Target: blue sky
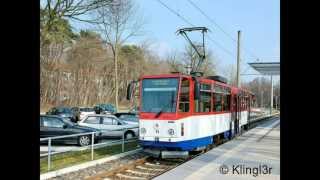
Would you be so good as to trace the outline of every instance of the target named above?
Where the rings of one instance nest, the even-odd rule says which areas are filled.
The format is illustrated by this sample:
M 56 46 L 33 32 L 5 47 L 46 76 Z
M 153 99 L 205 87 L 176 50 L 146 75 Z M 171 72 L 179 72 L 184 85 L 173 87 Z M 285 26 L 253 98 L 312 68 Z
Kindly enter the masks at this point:
M 231 35 L 233 39 L 237 39 L 237 31 L 241 30 L 242 54 L 241 58 L 243 59 L 242 68 L 242 72 L 246 70 L 246 73 L 255 73 L 255 71 L 247 68 L 246 62 L 250 62 L 255 61 L 256 57 L 260 58 L 260 61 L 279 61 L 280 53 L 280 2 L 277 0 L 191 0 L 195 4 L 229 34 Z M 156 0 L 135 0 L 139 7 L 139 13 L 143 15 L 147 22 L 144 29 L 147 31 L 145 37 L 139 37 L 142 39 L 144 38 L 151 39 L 158 49 L 158 54 L 162 56 L 173 50 L 182 50 L 186 42 L 181 36 L 177 36 L 175 32 L 178 28 L 185 27 L 189 27 L 186 23 L 163 6 Z M 226 68 L 230 64 L 236 64 L 236 44 L 231 38 L 226 35 L 195 8 L 186 0 L 160 0 L 187 19 L 188 21 L 197 26 L 206 26 L 212 31 L 207 34 L 225 48 L 233 53 L 233 57 L 226 53 L 220 48 L 207 38 L 206 42 L 207 46 L 211 50 L 218 61 L 218 69 Z M 194 40 L 200 40 L 201 36 L 198 36 L 199 39 Z
M 212 19 L 229 34 L 231 35 L 233 39 L 237 39 L 237 31 L 240 30 L 242 31 L 241 37 L 242 49 L 241 57 L 243 61 L 241 67 L 241 72 L 250 73 L 257 73 L 253 70 L 248 68 L 246 63 L 255 61 L 257 56 L 262 61 L 279 61 L 280 57 L 280 4 L 279 0 L 190 0 L 193 2 Z M 129 40 L 129 43 L 137 43 L 147 40 L 152 42 L 152 46 L 156 49 L 159 56 L 164 57 L 172 50 L 182 51 L 184 47 L 187 43 L 184 38 L 175 34 L 177 29 L 190 26 L 163 6 L 156 0 L 134 0 L 139 7 L 138 14 L 143 16 L 146 22 L 144 29 L 146 33 L 142 36 Z M 164 3 L 184 17 L 190 22 L 197 26 L 206 26 L 212 31 L 207 34 L 227 50 L 232 52 L 233 56 L 231 56 L 225 52 L 210 40 L 206 39 L 206 45 L 213 53 L 218 63 L 218 72 L 222 73 L 222 70 L 232 64 L 236 65 L 236 43 L 221 31 L 186 0 L 160 0 Z M 254 79 L 254 76 L 242 77 L 246 80 Z M 199 33 L 199 37 L 192 36 L 194 39 L 199 41 L 201 37 Z

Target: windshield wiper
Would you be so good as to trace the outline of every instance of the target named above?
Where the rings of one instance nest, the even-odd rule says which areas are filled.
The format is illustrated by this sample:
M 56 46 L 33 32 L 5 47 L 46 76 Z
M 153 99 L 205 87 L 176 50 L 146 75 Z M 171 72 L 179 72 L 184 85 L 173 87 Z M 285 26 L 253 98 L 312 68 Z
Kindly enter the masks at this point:
M 160 116 L 160 115 L 163 111 L 164 107 L 162 108 L 161 109 L 158 113 L 157 111 L 157 114 L 155 116 L 156 118 Z
M 172 109 L 175 102 L 174 98 L 174 94 L 172 91 L 171 96 L 171 98 L 168 104 L 162 107 L 158 113 L 157 111 L 157 114 L 155 116 L 156 118 L 160 116 L 160 115 L 163 111 L 165 107 L 171 104 L 171 111 L 172 113 Z

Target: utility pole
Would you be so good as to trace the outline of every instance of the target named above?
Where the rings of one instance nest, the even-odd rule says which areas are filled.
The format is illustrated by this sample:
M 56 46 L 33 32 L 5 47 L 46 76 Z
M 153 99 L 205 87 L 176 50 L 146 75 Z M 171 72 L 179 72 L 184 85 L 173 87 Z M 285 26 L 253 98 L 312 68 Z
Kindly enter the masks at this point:
M 271 97 L 270 101 L 271 99 L 270 104 L 270 116 L 272 114 L 273 104 L 273 77 L 271 74 Z
M 263 104 L 263 91 L 261 86 L 262 82 L 262 78 L 261 76 L 258 80 L 259 84 L 259 88 L 258 89 L 261 94 L 260 95 L 260 108 L 262 108 Z
M 240 87 L 240 41 L 241 31 L 238 31 L 238 35 L 237 48 L 237 77 L 236 79 L 237 83 L 237 87 Z
M 264 106 L 264 101 L 263 103 L 264 97 L 263 99 L 264 93 L 263 89 L 261 92 L 261 108 L 265 107 Z

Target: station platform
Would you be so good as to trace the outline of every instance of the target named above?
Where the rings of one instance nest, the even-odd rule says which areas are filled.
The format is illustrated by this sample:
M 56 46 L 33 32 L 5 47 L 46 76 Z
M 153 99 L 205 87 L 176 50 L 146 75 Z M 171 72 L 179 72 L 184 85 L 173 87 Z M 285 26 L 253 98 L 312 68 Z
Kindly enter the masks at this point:
M 243 179 L 276 180 L 280 179 L 280 117 L 273 117 L 265 121 L 256 127 L 229 141 L 177 167 L 153 179 L 156 180 L 181 179 L 195 180 L 194 179 L 200 180 L 201 179 L 208 180 L 217 179 L 222 180 Z

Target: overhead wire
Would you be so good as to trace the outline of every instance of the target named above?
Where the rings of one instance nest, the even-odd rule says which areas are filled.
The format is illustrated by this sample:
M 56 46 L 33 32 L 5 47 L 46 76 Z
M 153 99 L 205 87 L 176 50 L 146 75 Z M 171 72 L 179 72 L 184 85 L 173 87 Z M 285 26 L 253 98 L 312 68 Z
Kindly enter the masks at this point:
M 232 37 L 232 35 L 225 30 L 224 29 L 221 25 L 220 25 L 213 19 L 209 16 L 197 5 L 192 1 L 190 0 L 186 0 L 196 9 L 205 17 L 215 26 L 228 37 L 234 42 L 236 43 L 237 41 L 236 39 Z M 245 47 L 243 47 L 248 53 L 249 54 L 254 58 L 258 58 L 255 54 L 250 51 Z
M 197 5 L 191 0 L 186 0 L 196 9 L 205 17 L 215 26 L 228 37 L 234 42 L 237 43 L 237 40 L 232 37 L 233 36 L 229 34 L 231 33 L 229 33 L 213 19 L 209 16 Z M 243 47 L 248 53 L 249 54 L 253 57 L 258 60 L 259 58 L 247 49 L 248 48 Z
M 190 0 L 187 1 L 195 8 L 204 16 L 221 31 L 232 40 L 235 42 L 237 41 L 227 32 L 217 23 L 211 18 L 193 2 Z M 171 8 L 161 0 L 157 0 L 160 4 L 182 20 L 187 24 L 191 26 L 196 26 L 193 24 L 183 16 L 182 15 Z M 234 58 L 236 57 L 232 52 L 227 49 L 218 42 L 214 40 L 213 39 L 210 35 L 207 35 L 208 39 L 212 42 L 218 47 L 224 51 L 225 53 Z M 250 52 L 251 56 L 252 56 L 258 60 L 255 61 L 259 61 L 259 58 L 251 53 Z M 248 68 L 243 72 L 246 72 L 250 67 L 249 65 Z M 241 61 L 242 63 L 245 61 Z M 239 59 L 242 60 L 242 58 Z
M 191 26 L 196 26 L 193 24 L 189 21 L 183 16 L 182 15 L 171 8 L 166 4 L 162 1 L 161 0 L 157 0 L 161 5 L 168 9 L 168 10 L 174 14 L 186 23 Z M 207 35 L 209 40 L 213 42 L 216 46 L 223 50 L 224 52 L 232 57 L 236 57 L 233 54 L 219 43 L 211 38 L 209 35 Z

